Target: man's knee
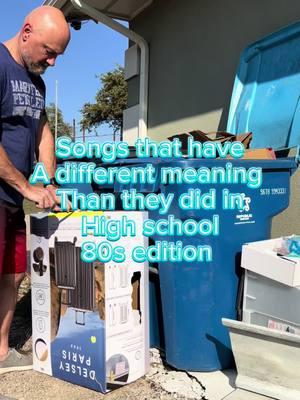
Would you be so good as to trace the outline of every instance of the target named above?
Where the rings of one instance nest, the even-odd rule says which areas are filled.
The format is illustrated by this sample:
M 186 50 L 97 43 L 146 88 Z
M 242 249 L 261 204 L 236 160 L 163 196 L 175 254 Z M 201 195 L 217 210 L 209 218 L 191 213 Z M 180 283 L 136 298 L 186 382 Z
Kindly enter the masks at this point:
M 3 274 L 0 278 L 0 283 L 2 286 L 14 288 L 17 290 L 19 287 L 23 279 L 24 279 L 25 273 L 19 273 L 17 274 Z
M 15 274 L 15 280 L 16 286 L 18 289 L 25 276 L 25 273 L 17 273 L 19 274 Z

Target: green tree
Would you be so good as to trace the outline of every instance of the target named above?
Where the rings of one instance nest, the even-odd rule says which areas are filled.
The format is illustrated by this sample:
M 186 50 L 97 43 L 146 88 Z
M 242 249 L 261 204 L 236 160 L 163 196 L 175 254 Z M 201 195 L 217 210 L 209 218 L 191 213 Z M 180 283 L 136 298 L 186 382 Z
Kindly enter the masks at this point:
M 113 129 L 114 133 L 122 131 L 123 125 L 123 110 L 127 108 L 127 98 L 128 96 L 127 83 L 124 76 L 124 68 L 118 66 L 113 71 L 102 74 L 98 77 L 100 80 L 101 88 L 96 92 L 95 103 L 85 103 L 82 110 L 81 109 L 82 117 L 81 124 L 84 129 L 90 130 L 102 124 L 106 123 Z
M 57 136 L 72 136 L 72 128 L 70 124 L 64 121 L 63 115 L 61 110 L 58 107 L 57 114 Z M 46 106 L 46 111 L 51 131 L 54 136 L 55 130 L 55 104 L 50 102 L 48 106 Z

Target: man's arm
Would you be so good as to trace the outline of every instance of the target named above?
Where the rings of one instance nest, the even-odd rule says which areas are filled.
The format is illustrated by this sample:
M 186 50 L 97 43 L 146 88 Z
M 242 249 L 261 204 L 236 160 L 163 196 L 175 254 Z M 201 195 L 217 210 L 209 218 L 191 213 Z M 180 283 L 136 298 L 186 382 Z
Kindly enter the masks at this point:
M 23 174 L 16 169 L 10 160 L 5 150 L 0 143 L 0 177 L 7 183 L 19 192 L 25 197 L 24 195 L 29 188 L 29 184 Z
M 39 162 L 42 162 L 47 172 L 49 177 L 52 178 L 55 176 L 56 167 L 55 144 L 54 138 L 50 128 L 46 114 L 41 118 L 39 128 L 37 141 L 36 152 L 36 156 Z M 45 189 L 50 193 L 52 197 L 55 201 L 56 205 L 60 203 L 60 199 L 56 195 L 56 189 L 58 188 L 50 184 Z M 54 207 L 54 211 L 60 211 L 60 209 L 58 206 Z
M 15 168 L 2 145 L 0 143 L 0 178 L 2 179 L 11 186 L 19 192 L 26 198 L 32 201 L 36 202 L 37 207 L 42 208 L 49 208 L 54 206 L 55 201 L 52 195 L 45 189 L 33 186 L 28 182 L 22 173 Z
M 56 168 L 55 146 L 54 138 L 51 132 L 50 128 L 46 114 L 41 118 L 39 128 L 37 142 L 36 150 L 36 154 L 38 161 L 43 163 L 46 170 L 50 178 L 54 177 Z

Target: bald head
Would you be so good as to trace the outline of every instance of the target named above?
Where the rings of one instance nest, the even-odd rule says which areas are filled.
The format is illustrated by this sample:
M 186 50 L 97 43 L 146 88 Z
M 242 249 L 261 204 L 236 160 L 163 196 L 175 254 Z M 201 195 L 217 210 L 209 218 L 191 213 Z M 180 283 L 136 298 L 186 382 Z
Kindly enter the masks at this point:
M 26 18 L 24 22 L 23 26 L 30 25 L 33 29 L 39 31 L 40 35 L 49 36 L 49 40 L 54 34 L 54 39 L 62 43 L 59 44 L 67 44 L 70 37 L 70 33 L 68 25 L 63 14 L 59 9 L 49 6 L 41 6 L 32 11 Z
M 69 27 L 62 12 L 56 8 L 48 6 L 41 6 L 32 11 L 26 18 L 18 35 L 18 41 L 19 53 L 21 57 L 21 61 L 29 71 L 38 75 L 43 73 L 48 66 L 54 66 L 57 56 L 64 52 L 70 39 L 70 32 Z

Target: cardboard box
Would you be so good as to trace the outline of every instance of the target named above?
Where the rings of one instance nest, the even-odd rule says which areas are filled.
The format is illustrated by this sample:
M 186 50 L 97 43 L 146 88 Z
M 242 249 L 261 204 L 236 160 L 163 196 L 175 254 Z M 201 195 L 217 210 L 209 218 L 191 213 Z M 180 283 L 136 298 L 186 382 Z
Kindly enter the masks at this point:
M 261 159 L 265 160 L 268 159 L 273 160 L 277 158 L 273 149 L 263 148 L 265 149 L 245 149 L 245 152 L 243 157 L 241 158 L 244 159 L 252 159 L 256 160 Z M 230 156 L 225 157 L 231 159 L 233 158 Z
M 31 215 L 31 262 L 32 296 L 33 350 L 34 370 L 104 393 L 132 382 L 144 375 L 149 369 L 148 288 L 148 263 L 133 263 L 130 252 L 134 246 L 147 246 L 146 239 L 142 234 L 142 224 L 148 213 L 136 212 L 75 212 L 51 214 L 42 213 Z M 137 232 L 136 236 L 123 236 L 118 240 L 109 242 L 105 236 L 96 236 L 81 237 L 81 222 L 84 215 L 101 219 L 103 222 L 111 220 L 120 221 L 124 216 L 135 221 Z M 81 247 L 84 241 L 93 241 L 99 246 L 106 242 L 114 249 L 118 246 L 124 246 L 127 257 L 125 262 L 119 263 L 111 261 L 104 263 L 99 261 L 85 262 L 81 260 Z
M 284 257 L 277 254 L 274 250 L 280 239 L 272 239 L 269 240 L 254 242 L 243 245 L 242 250 L 241 266 L 245 269 L 252 271 L 258 274 L 282 283 L 291 287 L 300 286 L 300 258 L 288 257 Z
M 243 159 L 269 159 L 273 160 L 277 158 L 273 149 L 266 148 L 264 149 L 246 149 L 244 154 Z

